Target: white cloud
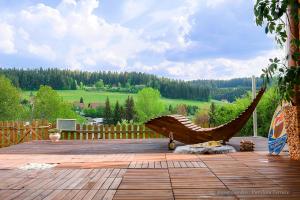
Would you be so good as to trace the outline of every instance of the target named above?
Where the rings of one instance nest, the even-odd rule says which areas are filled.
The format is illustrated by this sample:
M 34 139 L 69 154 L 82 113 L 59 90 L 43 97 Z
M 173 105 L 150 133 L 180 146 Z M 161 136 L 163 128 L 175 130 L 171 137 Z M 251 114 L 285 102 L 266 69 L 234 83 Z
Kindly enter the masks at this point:
M 0 52 L 2 52 L 6 54 L 11 54 L 16 52 L 14 41 L 14 32 L 13 27 L 6 23 L 0 21 Z
M 164 10 L 160 10 L 152 13 L 151 16 L 152 20 L 148 24 L 148 29 L 155 30 L 151 36 L 153 37 L 162 38 L 166 41 L 168 41 L 172 48 L 185 48 L 191 45 L 191 41 L 188 40 L 186 36 L 190 33 L 192 27 L 193 21 L 191 18 L 196 12 L 200 3 L 199 1 L 189 0 L 184 0 L 180 6 L 172 9 Z
M 221 5 L 226 2 L 226 0 L 215 0 L 211 1 L 204 1 L 205 5 L 209 8 L 215 8 L 219 6 L 223 6 Z M 228 0 L 227 1 L 228 4 Z M 233 0 L 235 1 L 237 0 Z
M 21 11 L 16 18 L 16 25 L 21 27 L 25 30 L 32 36 L 31 38 L 35 40 L 37 39 L 46 40 L 61 38 L 66 34 L 67 29 L 67 25 L 59 10 L 50 7 L 43 4 L 37 4 Z M 38 36 L 38 38 L 34 37 Z
M 99 6 L 99 1 L 95 0 L 82 0 L 78 1 L 70 0 L 64 0 L 55 8 L 51 7 L 41 3 L 23 9 L 15 15 L 10 25 L 6 25 L 6 35 L 5 40 L 6 52 L 12 53 L 15 52 L 15 48 L 24 55 L 29 54 L 58 63 L 79 69 L 85 66 L 108 65 L 117 66 L 121 68 L 127 66 L 129 60 L 134 58 L 140 53 L 144 51 L 150 51 L 158 53 L 162 53 L 171 48 L 174 48 L 173 40 L 168 41 L 156 40 L 151 40 L 154 38 L 146 36 L 151 35 L 151 31 L 147 32 L 141 29 L 131 29 L 116 23 L 108 23 L 105 19 L 94 14 L 94 10 Z M 188 32 L 190 28 L 187 21 L 186 10 L 186 6 L 179 17 L 174 17 L 173 22 L 168 29 L 175 30 L 175 35 L 171 36 L 178 38 L 178 42 L 185 43 L 184 35 Z M 14 47 L 12 27 L 14 26 L 17 30 L 16 35 L 18 38 L 18 42 Z M 134 4 L 129 2 L 130 5 L 126 4 L 128 8 Z M 138 4 L 136 10 L 144 4 Z M 140 15 L 135 13 L 132 17 Z
M 54 50 L 49 46 L 44 44 L 40 45 L 30 44 L 28 46 L 28 50 L 31 54 L 36 55 L 47 60 L 53 61 L 54 59 L 55 61 L 56 55 L 56 54 Z
M 214 58 L 210 59 L 201 59 L 188 63 L 182 62 L 178 62 L 164 61 L 156 65 L 150 66 L 144 66 L 140 63 L 136 63 L 135 67 L 141 69 L 145 72 L 151 73 L 155 73 L 157 71 L 164 71 L 169 77 L 183 79 L 187 80 L 202 79 L 228 79 L 238 77 L 249 77 L 253 75 L 259 76 L 261 74 L 261 70 L 266 67 L 268 63 L 270 58 L 278 57 L 279 58 L 283 57 L 284 54 L 282 50 L 271 50 L 266 52 L 262 52 L 261 55 L 257 56 L 253 58 L 245 59 Z
M 219 45 L 206 47 L 202 40 L 193 40 L 188 36 L 193 32 L 194 17 L 200 9 L 212 9 L 227 5 L 230 0 L 187 0 L 171 1 L 170 5 L 160 6 L 159 1 L 151 1 L 129 0 L 120 2 L 122 19 L 117 23 L 110 22 L 98 14 L 101 1 L 97 0 L 62 0 L 55 8 L 41 3 L 29 7 L 25 7 L 18 11 L 4 14 L 0 13 L 0 53 L 13 54 L 19 54 L 26 57 L 42 59 L 54 66 L 67 66 L 72 69 L 91 70 L 101 70 L 101 66 L 107 66 L 114 70 L 130 71 L 134 70 L 163 75 L 175 78 L 192 79 L 216 79 L 255 75 L 260 74 L 261 67 L 265 66 L 270 56 L 278 53 L 277 51 L 263 52 L 261 56 L 247 59 L 232 59 L 225 57 L 202 59 L 182 59 L 178 61 L 170 61 L 171 58 L 167 55 L 170 51 L 183 53 L 197 45 L 212 51 Z M 203 36 L 204 40 L 211 38 Z
M 129 0 L 125 2 L 124 1 L 124 5 L 122 9 L 123 15 L 123 22 L 129 21 L 140 16 L 148 10 L 151 5 L 151 3 L 150 1 L 144 2 L 146 1 L 136 0 Z

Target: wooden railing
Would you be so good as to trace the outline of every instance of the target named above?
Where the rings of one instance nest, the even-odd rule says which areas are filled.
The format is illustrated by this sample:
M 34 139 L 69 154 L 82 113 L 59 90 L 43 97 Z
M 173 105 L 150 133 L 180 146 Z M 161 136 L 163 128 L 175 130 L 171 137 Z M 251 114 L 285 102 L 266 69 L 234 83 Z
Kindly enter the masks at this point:
M 80 140 L 91 139 L 97 140 L 98 139 L 141 139 L 157 138 L 161 138 L 165 137 L 147 128 L 143 125 L 99 125 L 101 126 L 93 125 L 85 125 L 79 126 L 81 125 L 77 124 L 75 132 L 68 132 L 64 131 L 61 135 L 61 139 L 69 140 L 80 139 Z
M 48 131 L 50 127 L 49 123 L 46 121 L 34 121 L 30 124 L 26 124 L 25 122 L 0 122 L 0 147 L 4 147 L 23 142 L 27 142 L 33 140 L 46 140 L 49 138 Z
M 61 133 L 61 140 L 92 140 L 115 139 L 140 139 L 161 138 L 165 137 L 147 128 L 143 125 L 91 125 L 84 125 L 76 124 L 76 131 L 65 131 Z M 34 121 L 28 125 L 24 122 L 0 122 L 0 147 L 5 147 L 23 142 L 27 142 L 35 140 L 49 140 L 49 135 L 48 130 L 54 126 L 50 124 L 46 121 Z

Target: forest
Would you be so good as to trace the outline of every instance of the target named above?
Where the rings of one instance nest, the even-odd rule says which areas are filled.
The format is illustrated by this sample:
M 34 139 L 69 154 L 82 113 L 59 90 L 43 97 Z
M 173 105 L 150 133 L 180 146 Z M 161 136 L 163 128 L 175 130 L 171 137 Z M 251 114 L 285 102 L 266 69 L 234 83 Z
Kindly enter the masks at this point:
M 101 80 L 104 83 L 102 89 L 109 91 L 136 93 L 145 87 L 151 87 L 158 90 L 163 97 L 177 99 L 186 99 L 204 101 L 208 101 L 211 99 L 233 101 L 237 98 L 242 97 L 247 91 L 251 89 L 251 78 L 240 78 L 228 80 L 203 80 L 185 81 L 159 77 L 158 76 L 137 72 L 118 72 L 104 71 L 92 72 L 80 71 L 62 70 L 54 68 L 44 69 L 34 69 L 0 68 L 0 74 L 3 74 L 11 80 L 14 86 L 21 88 L 23 90 L 38 90 L 41 85 L 47 85 L 56 90 L 73 90 L 85 88 L 88 89 L 94 86 Z M 259 87 L 262 83 L 261 79 L 257 78 L 257 86 Z

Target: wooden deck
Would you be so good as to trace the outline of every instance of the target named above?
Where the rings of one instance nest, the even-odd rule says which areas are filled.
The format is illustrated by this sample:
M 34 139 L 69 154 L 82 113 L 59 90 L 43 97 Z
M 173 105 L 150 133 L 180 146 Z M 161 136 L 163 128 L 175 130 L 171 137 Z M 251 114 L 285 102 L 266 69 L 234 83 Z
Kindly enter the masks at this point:
M 0 200 L 18 199 L 22 200 L 29 199 L 123 199 L 131 200 L 136 199 L 249 199 L 268 198 L 285 199 L 300 199 L 300 162 L 290 161 L 285 152 L 279 156 L 268 156 L 266 151 L 262 151 L 212 155 L 198 155 L 174 154 L 166 149 L 167 139 L 155 139 L 153 140 L 110 140 L 91 142 L 93 141 L 64 141 L 54 144 L 47 141 L 38 141 L 16 145 L 0 149 Z M 44 170 L 22 170 L 18 168 L 28 163 L 57 163 L 55 168 Z

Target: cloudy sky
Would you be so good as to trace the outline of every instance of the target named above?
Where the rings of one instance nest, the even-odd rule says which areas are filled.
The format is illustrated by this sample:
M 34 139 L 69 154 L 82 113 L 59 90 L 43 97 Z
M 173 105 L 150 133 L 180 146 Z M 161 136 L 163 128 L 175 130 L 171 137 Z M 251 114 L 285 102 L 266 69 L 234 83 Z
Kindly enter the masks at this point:
M 103 70 L 120 71 L 139 71 L 172 78 L 189 80 L 194 79 L 227 79 L 235 77 L 245 77 L 253 74 L 259 75 L 262 68 L 266 66 L 268 58 L 279 55 L 280 51 L 275 45 L 272 37 L 265 35 L 264 29 L 255 25 L 253 11 L 254 0 L 98 0 L 0 0 L 0 67 L 32 68 L 43 67 L 53 67 L 93 71 Z

